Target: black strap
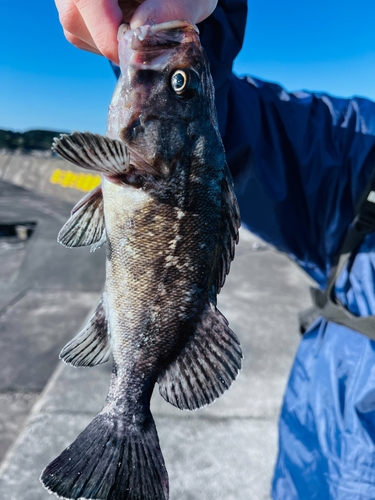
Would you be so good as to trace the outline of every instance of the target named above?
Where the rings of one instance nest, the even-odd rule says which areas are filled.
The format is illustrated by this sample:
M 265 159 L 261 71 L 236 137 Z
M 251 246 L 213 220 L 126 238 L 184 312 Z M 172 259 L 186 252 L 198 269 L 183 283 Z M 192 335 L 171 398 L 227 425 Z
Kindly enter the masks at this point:
M 335 262 L 331 270 L 327 285 L 327 289 L 323 291 L 319 289 L 310 287 L 314 307 L 300 313 L 300 327 L 301 333 L 304 333 L 311 324 L 318 316 L 322 316 L 331 321 L 346 326 L 367 336 L 372 340 L 375 340 L 375 316 L 370 316 L 358 317 L 351 313 L 335 296 L 334 292 L 336 280 L 351 256 L 358 248 L 367 234 L 375 231 L 375 181 L 372 180 L 370 186 L 365 192 L 365 197 L 361 199 L 357 210 L 357 214 L 353 222 L 350 226 Z
M 322 316 L 321 312 L 319 310 L 316 306 L 312 306 L 307 309 L 298 312 L 298 316 L 299 328 L 301 334 L 303 335 L 318 318 Z

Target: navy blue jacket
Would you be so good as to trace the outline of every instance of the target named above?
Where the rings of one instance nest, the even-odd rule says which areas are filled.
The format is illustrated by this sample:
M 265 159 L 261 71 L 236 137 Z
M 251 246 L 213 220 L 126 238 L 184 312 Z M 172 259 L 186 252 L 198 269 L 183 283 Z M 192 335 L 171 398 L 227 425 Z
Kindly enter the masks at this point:
M 356 206 L 375 168 L 375 103 L 361 98 L 345 99 L 335 98 L 323 93 L 287 93 L 281 86 L 249 77 L 241 79 L 232 74 L 232 62 L 242 46 L 246 19 L 246 0 L 221 0 L 214 14 L 200 25 L 202 43 L 208 54 L 215 85 L 219 125 L 234 181 L 244 225 L 294 259 L 321 287 L 325 287 L 329 272 L 349 224 L 353 219 Z M 362 334 L 319 318 L 301 341 L 286 392 L 279 425 L 279 450 L 272 491 L 273 498 L 279 500 L 359 500 L 375 498 L 375 344 Z M 356 315 L 375 315 L 375 234 L 369 234 L 336 283 L 336 294 L 343 304 Z

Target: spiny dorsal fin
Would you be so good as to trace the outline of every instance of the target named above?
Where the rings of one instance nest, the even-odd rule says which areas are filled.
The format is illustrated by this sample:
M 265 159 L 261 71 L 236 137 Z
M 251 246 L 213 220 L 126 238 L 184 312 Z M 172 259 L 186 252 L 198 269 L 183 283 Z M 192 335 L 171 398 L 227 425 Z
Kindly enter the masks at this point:
M 55 138 L 52 147 L 53 150 L 69 161 L 83 168 L 100 172 L 110 176 L 122 175 L 129 168 L 130 160 L 128 150 L 124 144 L 120 141 L 111 139 L 100 135 L 87 132 L 83 133 L 78 132 L 74 132 L 70 135 L 61 133 L 60 138 Z
M 101 187 L 99 186 L 89 193 L 73 208 L 71 216 L 60 231 L 58 237 L 58 242 L 67 247 L 76 247 L 92 245 L 100 242 L 102 245 L 105 241 L 105 230 L 102 193 Z
M 73 338 L 62 350 L 59 357 L 65 362 L 76 367 L 81 366 L 93 366 L 105 363 L 109 359 L 111 351 L 108 333 L 108 326 L 102 297 L 94 313 L 86 327 Z
M 194 410 L 211 403 L 227 390 L 235 379 L 241 367 L 242 354 L 238 339 L 229 327 L 226 318 L 213 306 L 207 305 L 202 315 L 200 322 L 184 347 L 175 360 L 158 376 L 159 391 L 162 397 L 168 402 L 181 409 Z

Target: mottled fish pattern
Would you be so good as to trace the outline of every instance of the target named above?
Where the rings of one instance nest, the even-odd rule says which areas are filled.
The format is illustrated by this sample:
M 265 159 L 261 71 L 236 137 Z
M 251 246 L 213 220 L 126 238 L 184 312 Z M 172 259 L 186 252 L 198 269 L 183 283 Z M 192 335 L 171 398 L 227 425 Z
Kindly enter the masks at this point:
M 108 361 L 112 352 L 113 366 L 109 392 L 103 409 L 70 446 L 43 471 L 41 480 L 48 490 L 65 499 L 136 500 L 168 500 L 168 477 L 150 409 L 150 399 L 156 382 L 162 398 L 178 408 L 194 410 L 212 402 L 231 386 L 240 369 L 242 357 L 239 341 L 216 306 L 216 296 L 223 285 L 233 259 L 240 223 L 239 212 L 217 125 L 213 85 L 206 56 L 201 47 L 196 27 L 182 20 L 130 30 L 124 25 L 119 31 L 119 54 L 122 73 L 110 105 L 106 137 L 88 133 L 75 133 L 55 139 L 54 150 L 75 164 L 102 173 L 102 184 L 79 202 L 59 234 L 59 242 L 68 247 L 92 245 L 93 250 L 106 243 L 107 255 L 105 292 L 88 325 L 61 351 L 60 358 L 75 366 L 92 366 Z

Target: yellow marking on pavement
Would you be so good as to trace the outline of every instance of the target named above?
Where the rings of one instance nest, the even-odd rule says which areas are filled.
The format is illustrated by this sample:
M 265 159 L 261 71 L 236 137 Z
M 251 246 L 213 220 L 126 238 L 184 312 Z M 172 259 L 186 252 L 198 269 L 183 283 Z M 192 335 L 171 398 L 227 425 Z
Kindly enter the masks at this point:
M 94 174 L 77 173 L 67 170 L 55 169 L 52 173 L 50 179 L 50 184 L 57 184 L 64 188 L 74 189 L 85 192 L 89 192 L 100 184 L 101 179 L 100 175 Z

